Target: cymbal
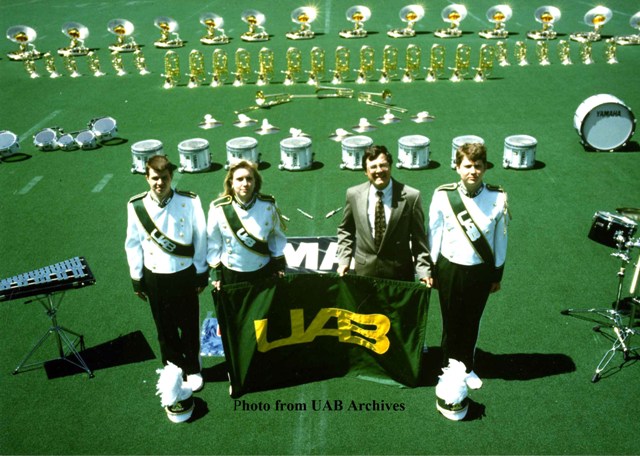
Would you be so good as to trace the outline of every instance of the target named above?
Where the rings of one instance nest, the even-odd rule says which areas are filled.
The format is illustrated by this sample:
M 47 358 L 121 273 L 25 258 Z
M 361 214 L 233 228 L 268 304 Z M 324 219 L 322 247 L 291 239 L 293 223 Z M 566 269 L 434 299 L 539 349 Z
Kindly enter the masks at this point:
M 640 208 L 630 208 L 624 207 L 622 208 L 617 208 L 616 211 L 623 215 L 632 219 L 636 221 L 640 221 Z

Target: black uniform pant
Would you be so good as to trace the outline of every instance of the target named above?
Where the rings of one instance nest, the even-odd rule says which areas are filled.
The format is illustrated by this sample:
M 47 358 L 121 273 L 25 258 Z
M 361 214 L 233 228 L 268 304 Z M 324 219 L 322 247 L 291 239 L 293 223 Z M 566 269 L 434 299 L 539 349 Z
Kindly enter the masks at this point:
M 157 331 L 163 365 L 170 361 L 181 368 L 186 375 L 197 373 L 201 371 L 199 356 L 200 349 L 199 326 L 199 303 L 197 291 L 196 274 L 195 268 L 191 266 L 185 270 L 170 274 L 157 274 L 145 269 L 144 274 L 145 289 L 148 295 L 151 309 Z
M 439 297 L 443 324 L 441 345 L 443 350 L 443 366 L 447 366 L 450 358 L 463 362 L 469 372 L 474 369 L 474 355 L 479 332 L 480 322 L 490 291 L 492 276 L 492 268 L 484 265 L 466 266 L 454 264 L 441 255 L 436 263 Z

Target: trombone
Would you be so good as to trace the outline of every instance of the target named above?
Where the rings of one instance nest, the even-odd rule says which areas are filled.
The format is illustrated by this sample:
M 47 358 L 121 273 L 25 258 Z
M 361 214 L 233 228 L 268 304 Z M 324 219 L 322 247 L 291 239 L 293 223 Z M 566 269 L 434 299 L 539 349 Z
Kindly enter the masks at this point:
M 354 90 L 349 88 L 336 87 L 324 86 L 317 86 L 315 90 L 316 97 L 321 99 L 324 98 L 352 98 L 354 94 Z M 330 93 L 319 93 L 324 91 L 328 92 Z
M 406 113 L 408 111 L 407 109 L 391 105 L 392 94 L 390 90 L 386 89 L 380 93 L 368 92 L 358 92 L 358 101 L 363 102 L 368 105 L 371 106 L 384 108 L 390 111 L 394 111 L 402 113 Z M 382 102 L 376 101 L 372 98 L 376 96 L 382 97 Z

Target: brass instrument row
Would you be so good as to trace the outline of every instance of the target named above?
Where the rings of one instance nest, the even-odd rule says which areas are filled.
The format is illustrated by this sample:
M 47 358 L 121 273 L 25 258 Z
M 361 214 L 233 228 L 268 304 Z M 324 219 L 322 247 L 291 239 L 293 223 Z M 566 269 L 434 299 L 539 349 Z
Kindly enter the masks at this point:
M 373 81 L 387 83 L 398 80 L 406 84 L 421 78 L 430 83 L 445 78 L 447 70 L 451 70 L 450 81 L 458 82 L 468 78 L 480 82 L 485 81 L 492 73 L 495 65 L 510 66 L 509 53 L 506 42 L 500 40 L 493 45 L 485 44 L 480 45 L 476 67 L 471 67 L 471 46 L 461 43 L 456 46 L 452 66 L 446 66 L 446 49 L 444 45 L 432 44 L 427 61 L 423 67 L 423 49 L 417 44 L 409 44 L 404 51 L 404 57 L 396 46 L 387 45 L 383 48 L 380 62 L 376 58 L 376 50 L 366 44 L 359 49 L 357 66 L 352 67 L 352 51 L 343 45 L 336 48 L 333 57 L 333 69 L 327 69 L 327 52 L 317 45 L 310 50 L 307 69 L 303 68 L 303 55 L 301 50 L 291 46 L 286 50 L 282 84 L 288 86 L 303 82 L 313 86 L 326 82 L 336 85 L 349 81 L 361 84 Z M 211 66 L 207 70 L 204 54 L 199 50 L 191 50 L 188 57 L 188 72 L 182 74 L 179 55 L 173 50 L 167 51 L 164 57 L 163 87 L 169 89 L 180 85 L 184 76 L 188 78 L 187 87 L 193 88 L 205 85 L 220 87 L 232 79 L 231 84 L 236 87 L 251 83 L 261 86 L 267 85 L 276 79 L 276 59 L 274 51 L 264 46 L 257 52 L 257 64 L 252 63 L 252 54 L 244 48 L 238 48 L 231 57 L 222 47 L 213 50 Z M 513 56 L 518 66 L 529 65 L 529 51 L 526 41 L 516 41 L 513 46 Z M 550 65 L 550 41 L 535 41 L 535 58 L 539 65 Z M 556 43 L 556 51 L 559 62 L 564 65 L 572 64 L 570 41 L 561 40 Z M 112 65 L 116 75 L 121 76 L 128 74 L 123 60 L 129 54 L 113 51 L 110 55 Z M 595 64 L 592 42 L 578 42 L 580 59 L 583 64 Z M 86 55 L 89 72 L 96 77 L 105 75 L 97 55 L 92 51 Z M 618 63 L 616 42 L 611 39 L 605 41 L 604 56 L 607 64 Z M 133 52 L 133 64 L 140 75 L 150 74 L 141 48 Z M 69 77 L 81 77 L 75 55 L 62 56 Z M 43 58 L 45 68 L 51 78 L 61 77 L 52 54 L 46 53 Z M 39 77 L 35 59 L 25 59 L 24 66 L 31 79 Z

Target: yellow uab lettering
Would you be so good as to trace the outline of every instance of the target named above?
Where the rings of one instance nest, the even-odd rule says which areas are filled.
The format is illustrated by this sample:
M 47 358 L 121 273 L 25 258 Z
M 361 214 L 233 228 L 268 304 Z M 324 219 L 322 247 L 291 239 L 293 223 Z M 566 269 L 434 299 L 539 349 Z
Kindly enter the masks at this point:
M 384 354 L 389 348 L 390 342 L 386 335 L 390 328 L 390 321 L 387 316 L 380 314 L 359 314 L 342 309 L 334 308 L 322 308 L 317 314 L 307 329 L 304 328 L 304 309 L 290 309 L 291 327 L 291 336 L 270 342 L 267 339 L 268 319 L 255 320 L 254 324 L 258 351 L 263 352 L 285 346 L 312 342 L 317 336 L 337 336 L 340 342 L 358 344 L 379 354 Z M 337 323 L 336 328 L 325 328 L 326 324 L 332 316 L 336 318 Z M 357 325 L 370 326 L 374 329 L 367 329 Z

